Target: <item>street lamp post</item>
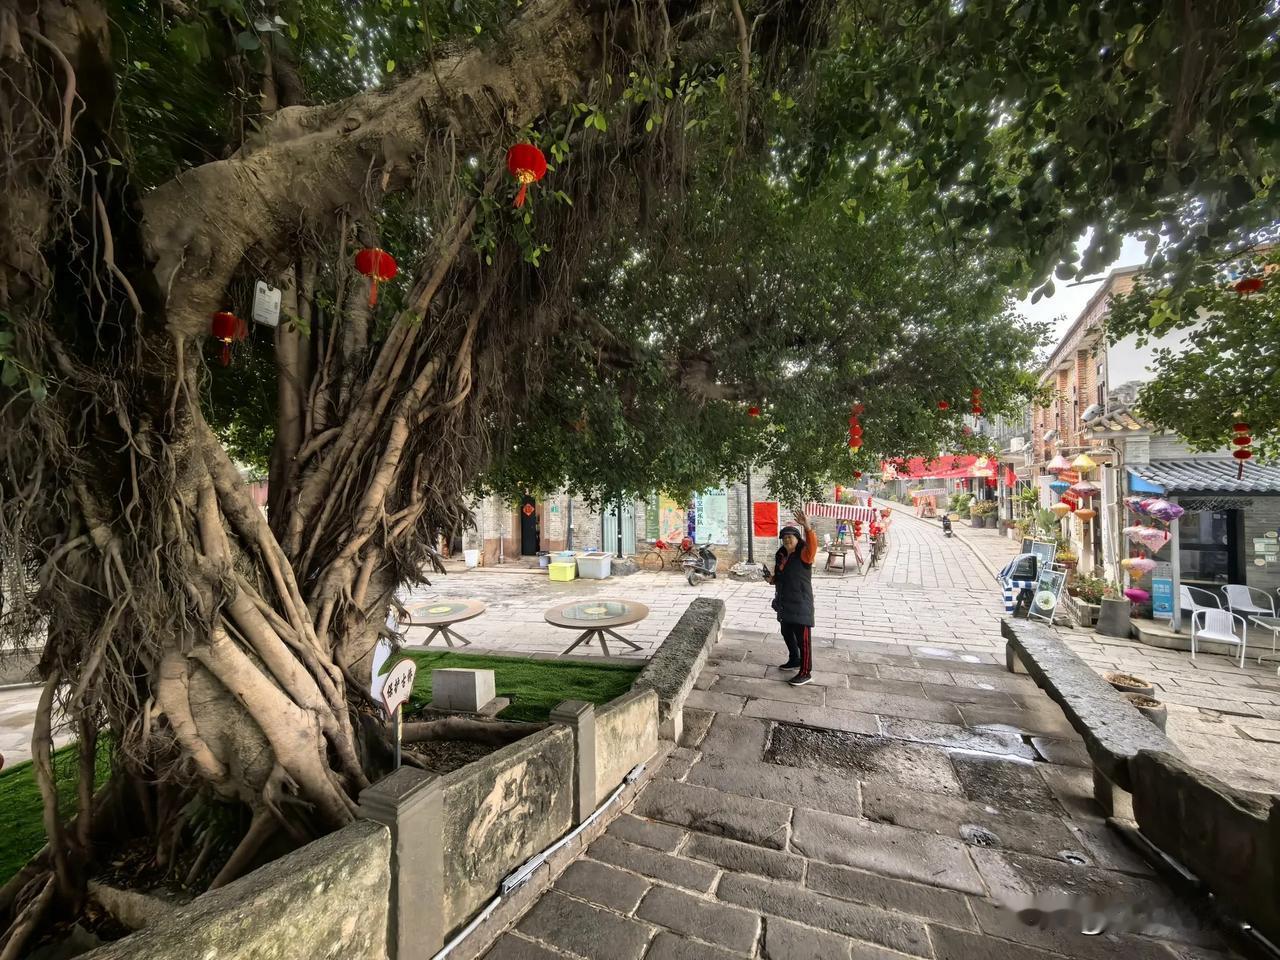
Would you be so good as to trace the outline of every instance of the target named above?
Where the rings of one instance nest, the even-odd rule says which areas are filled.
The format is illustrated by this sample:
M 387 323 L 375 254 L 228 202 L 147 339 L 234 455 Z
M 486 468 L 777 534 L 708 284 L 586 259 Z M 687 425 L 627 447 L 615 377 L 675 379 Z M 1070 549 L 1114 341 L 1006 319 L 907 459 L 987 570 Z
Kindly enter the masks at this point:
M 754 536 L 753 505 L 750 464 L 748 463 L 746 469 L 746 528 L 747 550 L 747 563 L 754 563 Z

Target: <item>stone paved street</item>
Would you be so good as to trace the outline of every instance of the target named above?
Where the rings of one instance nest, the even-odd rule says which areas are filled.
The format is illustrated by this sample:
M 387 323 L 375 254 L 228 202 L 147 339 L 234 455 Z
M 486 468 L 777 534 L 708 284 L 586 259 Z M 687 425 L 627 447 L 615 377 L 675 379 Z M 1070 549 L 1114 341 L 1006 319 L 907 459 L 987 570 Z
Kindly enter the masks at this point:
M 683 742 L 632 806 L 489 951 L 488 960 L 639 960 L 724 960 L 753 957 L 775 960 L 886 960 L 921 957 L 949 960 L 1124 956 L 1138 960 L 1203 960 L 1230 955 L 1212 932 L 1202 928 L 1096 814 L 1084 750 L 1058 710 L 1026 677 L 1009 675 L 995 658 L 941 650 L 891 653 L 895 646 L 854 640 L 821 652 L 813 686 L 788 688 L 776 668 L 780 645 L 768 633 L 728 630 L 690 697 Z M 1167 907 L 1182 919 L 1140 935 L 1090 937 L 1029 927 L 1003 906 L 1090 894 L 1117 906 Z
M 1156 648 L 1138 642 L 1107 637 L 1090 630 L 1061 630 L 1074 651 L 1098 671 L 1118 671 L 1137 675 L 1154 683 L 1159 699 L 1168 706 L 1167 732 L 1195 763 L 1241 789 L 1280 793 L 1280 683 L 1274 658 L 1259 664 L 1255 656 L 1265 648 L 1251 645 L 1243 670 L 1236 660 L 1219 655 L 1199 654 L 1193 662 L 1188 652 Z M 957 524 L 957 531 L 964 543 L 972 545 L 988 564 L 999 570 L 1017 551 L 1017 544 L 991 530 L 976 530 Z M 1260 644 L 1263 633 L 1251 634 L 1254 644 Z

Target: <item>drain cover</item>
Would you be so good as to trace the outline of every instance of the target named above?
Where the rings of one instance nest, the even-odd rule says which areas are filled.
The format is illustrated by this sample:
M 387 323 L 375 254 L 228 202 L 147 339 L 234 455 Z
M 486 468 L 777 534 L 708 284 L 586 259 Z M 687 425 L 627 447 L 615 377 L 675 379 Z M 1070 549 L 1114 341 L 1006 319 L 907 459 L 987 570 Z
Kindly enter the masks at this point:
M 1090 861 L 1083 855 L 1077 852 L 1071 851 L 1061 851 L 1057 854 L 1063 861 L 1077 865 L 1089 865 Z
M 970 844 L 982 847 L 999 847 L 1001 842 L 999 836 L 984 827 L 972 824 L 962 824 L 959 829 L 960 838 Z

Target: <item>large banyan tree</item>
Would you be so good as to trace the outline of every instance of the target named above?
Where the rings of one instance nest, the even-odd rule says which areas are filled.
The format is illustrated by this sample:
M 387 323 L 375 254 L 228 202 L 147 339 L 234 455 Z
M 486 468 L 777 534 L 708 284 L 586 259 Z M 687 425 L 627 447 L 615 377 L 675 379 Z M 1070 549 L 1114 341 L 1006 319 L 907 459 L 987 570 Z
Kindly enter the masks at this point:
M 967 441 L 936 405 L 984 388 L 988 413 L 1009 405 L 1029 383 L 1019 371 L 1038 335 L 1006 313 L 1007 289 L 1091 268 L 1127 230 L 1184 248 L 1196 231 L 1240 241 L 1270 214 L 1268 130 L 1247 116 L 1248 103 L 1274 115 L 1261 9 L 1245 3 L 1135 10 L 1041 4 L 714 0 L 525 0 L 521 3 L 0 0 L 0 544 L 6 636 L 42 638 L 40 711 L 33 743 L 49 846 L 0 893 L 12 924 L 3 956 L 17 956 L 50 904 L 78 905 L 104 829 L 149 837 L 159 869 L 225 883 L 282 838 L 294 844 L 346 822 L 379 763 L 384 735 L 366 700 L 368 658 L 394 589 L 431 568 L 435 535 L 466 523 L 466 499 L 484 473 L 505 488 L 580 479 L 592 489 L 692 488 L 762 455 L 814 466 L 792 486 L 855 465 L 839 437 L 851 403 L 866 404 L 867 459 Z M 223 369 L 209 340 L 214 313 L 246 317 L 257 280 L 283 290 L 280 327 L 256 329 Z M 82 759 L 76 811 L 63 819 L 50 758 L 54 723 L 73 726 Z M 518 209 L 506 151 L 532 140 L 553 167 Z M 372 306 L 357 250 L 393 250 L 402 272 Z M 256 507 L 236 462 L 269 443 L 269 511 Z M 96 791 L 92 774 L 101 738 L 109 739 L 115 771 Z M 742 411 L 763 403 L 775 425 L 762 439 Z M 209 826 L 226 809 L 246 811 L 216 844 Z M 1073 239 L 1092 224 L 1095 249 L 1077 263 Z

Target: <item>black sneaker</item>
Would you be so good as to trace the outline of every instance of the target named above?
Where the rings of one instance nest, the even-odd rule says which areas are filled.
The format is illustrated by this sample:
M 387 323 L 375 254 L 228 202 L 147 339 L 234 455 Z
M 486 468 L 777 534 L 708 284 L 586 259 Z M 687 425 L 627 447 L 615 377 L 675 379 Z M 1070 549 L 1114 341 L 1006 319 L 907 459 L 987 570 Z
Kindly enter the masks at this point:
M 789 685 L 796 686 L 800 686 L 808 684 L 812 682 L 811 674 L 805 673 L 803 674 L 798 674 L 787 681 Z
M 790 661 L 778 666 L 778 669 L 784 670 L 797 669 L 801 666 L 800 661 Z

